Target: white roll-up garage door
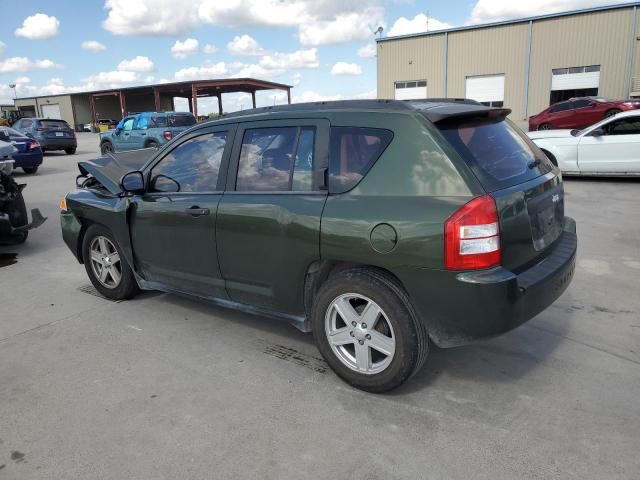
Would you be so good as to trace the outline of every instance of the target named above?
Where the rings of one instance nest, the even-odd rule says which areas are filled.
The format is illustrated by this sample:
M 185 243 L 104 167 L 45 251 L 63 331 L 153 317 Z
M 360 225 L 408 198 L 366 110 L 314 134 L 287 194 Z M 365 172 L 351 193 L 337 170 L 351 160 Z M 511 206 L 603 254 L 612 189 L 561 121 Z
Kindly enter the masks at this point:
M 504 102 L 504 97 L 505 75 L 491 75 L 489 76 L 472 76 L 466 78 L 466 98 L 475 100 L 482 103 Z
M 42 117 L 52 119 L 61 119 L 61 115 L 60 108 L 59 104 L 46 104 L 41 106 Z
M 555 91 L 560 90 L 573 90 L 599 88 L 600 72 L 599 66 L 593 66 L 589 67 L 581 67 L 554 69 L 552 79 L 552 86 L 551 90 Z
M 395 99 L 400 100 L 427 99 L 427 80 L 420 80 L 418 81 L 409 81 L 395 82 Z

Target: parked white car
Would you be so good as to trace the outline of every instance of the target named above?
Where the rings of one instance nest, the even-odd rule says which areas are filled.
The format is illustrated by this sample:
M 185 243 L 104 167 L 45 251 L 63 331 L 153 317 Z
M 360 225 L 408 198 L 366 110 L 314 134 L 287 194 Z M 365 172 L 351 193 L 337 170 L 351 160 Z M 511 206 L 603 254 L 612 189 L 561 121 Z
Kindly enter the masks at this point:
M 573 175 L 640 175 L 640 112 L 635 110 L 623 112 L 602 121 L 583 130 L 553 130 L 529 132 L 527 135 L 545 152 L 552 162 L 558 165 L 564 174 Z

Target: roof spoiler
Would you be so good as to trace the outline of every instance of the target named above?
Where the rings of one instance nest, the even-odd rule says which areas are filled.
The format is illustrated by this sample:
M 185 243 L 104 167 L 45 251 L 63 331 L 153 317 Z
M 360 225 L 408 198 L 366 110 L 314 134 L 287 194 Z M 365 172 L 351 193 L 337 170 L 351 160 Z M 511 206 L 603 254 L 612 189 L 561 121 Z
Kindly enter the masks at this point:
M 438 108 L 439 107 L 422 110 L 423 115 L 434 124 L 447 122 L 451 121 L 479 119 L 487 119 L 504 120 L 513 110 L 506 108 L 496 108 L 481 106 L 483 107 L 466 104 L 457 104 L 448 107 Z

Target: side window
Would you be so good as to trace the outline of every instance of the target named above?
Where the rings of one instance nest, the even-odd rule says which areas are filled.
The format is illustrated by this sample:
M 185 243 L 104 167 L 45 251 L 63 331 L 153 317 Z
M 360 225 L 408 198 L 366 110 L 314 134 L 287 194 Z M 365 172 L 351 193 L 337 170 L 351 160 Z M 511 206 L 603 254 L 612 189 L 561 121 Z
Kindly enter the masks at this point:
M 640 134 L 640 117 L 632 117 L 613 122 L 610 124 L 607 130 L 608 135 L 636 135 Z
M 244 134 L 240 154 L 236 187 L 236 191 L 308 191 L 314 189 L 312 180 L 314 160 L 313 155 L 315 132 L 314 127 L 276 127 L 271 128 L 247 129 Z
M 125 131 L 131 131 L 133 128 L 133 126 L 135 118 L 133 117 L 132 117 L 124 120 L 122 128 Z
M 393 138 L 393 133 L 389 130 L 366 128 L 340 127 L 331 128 L 329 171 L 329 188 L 331 193 L 343 193 L 356 186 L 387 147 Z
M 151 170 L 151 191 L 162 192 L 211 192 L 217 189 L 218 178 L 228 132 L 216 132 L 195 137 L 183 142 L 168 154 Z
M 133 128 L 136 130 L 144 130 L 148 128 L 149 118 L 147 115 L 140 115 L 136 120 Z
M 554 113 L 568 110 L 570 107 L 570 103 L 568 102 L 561 102 L 556 104 L 551 108 L 550 113 Z
M 589 106 L 590 102 L 589 100 L 577 100 L 573 102 L 573 108 L 577 109 L 582 108 Z
M 166 116 L 158 115 L 153 115 L 150 119 L 149 124 L 149 128 L 163 128 L 167 126 Z

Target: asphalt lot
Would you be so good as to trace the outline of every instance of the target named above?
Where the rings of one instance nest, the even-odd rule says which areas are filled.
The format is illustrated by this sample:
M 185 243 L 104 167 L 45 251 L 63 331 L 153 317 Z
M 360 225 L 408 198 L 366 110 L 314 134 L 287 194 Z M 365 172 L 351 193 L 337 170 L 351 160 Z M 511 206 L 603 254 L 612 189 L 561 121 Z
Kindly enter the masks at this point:
M 500 338 L 452 350 L 433 349 L 421 374 L 390 395 L 370 395 L 350 388 L 327 369 L 310 337 L 288 325 L 170 295 L 148 293 L 128 302 L 114 303 L 81 291 L 90 281 L 62 242 L 57 214 L 59 199 L 74 186 L 77 161 L 97 155 L 97 137 L 81 133 L 78 154 L 50 153 L 36 176 L 16 175 L 27 184 L 25 195 L 29 208 L 38 207 L 50 219 L 32 234 L 24 246 L 0 248 L 0 252 L 18 254 L 17 263 L 0 268 L 0 479 L 156 479 L 195 478 L 281 479 L 288 478 L 383 479 L 640 478 L 640 455 L 640 181 L 604 180 L 566 180 L 567 212 L 578 221 L 579 261 L 573 285 L 553 306 L 522 327 Z

